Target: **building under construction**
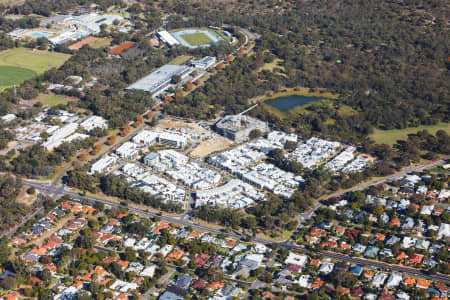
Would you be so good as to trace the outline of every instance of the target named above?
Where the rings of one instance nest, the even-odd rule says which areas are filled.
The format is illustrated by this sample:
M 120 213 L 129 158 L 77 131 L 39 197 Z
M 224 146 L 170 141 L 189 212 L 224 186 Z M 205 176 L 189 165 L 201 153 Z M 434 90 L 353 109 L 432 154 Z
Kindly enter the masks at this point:
M 259 130 L 263 133 L 268 131 L 268 125 L 264 122 L 248 116 L 240 114 L 236 115 L 232 115 L 226 116 L 215 124 L 215 128 L 217 132 L 225 137 L 238 142 L 242 142 L 248 139 L 249 135 L 252 130 Z

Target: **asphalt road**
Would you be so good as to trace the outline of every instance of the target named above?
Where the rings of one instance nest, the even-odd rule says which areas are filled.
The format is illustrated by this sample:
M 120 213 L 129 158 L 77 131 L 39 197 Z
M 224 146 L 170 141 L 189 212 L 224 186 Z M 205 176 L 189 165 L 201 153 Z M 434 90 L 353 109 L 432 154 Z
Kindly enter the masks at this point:
M 227 232 L 208 226 L 194 223 L 181 215 L 164 215 L 137 208 L 122 205 L 119 203 L 108 200 L 86 195 L 81 195 L 77 193 L 66 190 L 64 186 L 56 188 L 54 185 L 50 185 L 34 181 L 23 180 L 24 185 L 33 186 L 42 192 L 53 193 L 57 192 L 61 195 L 68 195 L 77 200 L 86 200 L 92 203 L 100 202 L 113 207 L 124 207 L 128 209 L 132 212 L 142 216 L 153 217 L 158 217 L 167 222 L 185 226 L 190 226 L 199 231 L 207 232 L 217 234 L 222 233 L 239 240 L 244 238 L 244 236 L 235 232 Z M 392 265 L 384 262 L 369 260 L 362 258 L 351 257 L 343 254 L 324 251 L 318 251 L 325 257 L 341 261 L 345 261 L 353 264 L 368 265 L 379 268 L 388 268 L 395 271 L 410 275 L 419 276 L 430 279 L 437 280 L 450 284 L 450 276 L 441 274 L 430 275 L 425 273 L 421 270 L 397 265 Z M 406 168 L 404 171 L 366 185 L 355 188 L 355 190 L 363 189 L 373 185 L 400 178 L 409 172 L 420 171 L 443 163 L 444 159 L 415 168 Z M 296 245 L 288 241 L 278 243 L 268 239 L 260 238 L 254 238 L 253 242 L 261 243 L 266 245 L 277 244 L 281 247 L 291 250 L 296 249 L 308 252 L 309 250 L 301 246 Z M 314 209 L 305 215 L 305 217 L 312 217 Z
M 422 270 L 399 265 L 394 265 L 380 261 L 371 260 L 357 257 L 353 257 L 339 253 L 325 251 L 309 250 L 304 247 L 288 243 L 282 243 L 281 246 L 290 250 L 296 249 L 308 252 L 317 252 L 323 255 L 324 257 L 340 261 L 349 262 L 347 263 L 362 265 L 360 266 L 366 265 L 381 269 L 390 269 L 390 270 L 414 276 L 418 276 L 432 280 L 436 280 L 444 282 L 447 284 L 450 284 L 450 276 L 442 274 L 438 274 L 430 275 L 422 271 Z
M 107 205 L 118 207 L 126 207 L 132 212 L 143 216 L 152 217 L 156 216 L 167 222 L 178 224 L 184 226 L 190 226 L 197 230 L 217 234 L 222 233 L 239 240 L 245 237 L 235 232 L 225 232 L 216 228 L 194 223 L 178 216 L 167 216 L 131 207 L 127 207 L 115 202 L 86 195 L 82 196 L 77 193 L 64 190 L 64 194 L 69 195 L 74 199 L 85 200 L 92 202 L 101 202 Z M 397 265 L 392 265 L 384 262 L 369 260 L 362 258 L 351 257 L 343 254 L 324 251 L 318 251 L 325 257 L 341 261 L 345 261 L 353 264 L 368 265 L 379 268 L 389 268 L 395 271 L 411 275 L 424 277 L 429 279 L 438 280 L 450 284 L 450 276 L 441 274 L 429 275 L 420 270 Z M 291 250 L 297 249 L 308 252 L 311 251 L 304 247 L 296 245 L 291 242 L 287 242 L 277 243 L 268 239 L 258 238 L 254 238 L 253 241 L 267 245 L 277 244 L 281 247 Z M 24 184 L 34 186 L 37 188 L 43 188 L 40 183 L 24 181 Z
M 448 157 L 444 158 L 444 159 L 436 161 L 414 168 L 408 168 L 410 167 L 405 168 L 400 172 L 366 184 L 354 187 L 350 191 L 361 191 L 373 186 L 383 183 L 396 180 L 401 178 L 407 174 L 413 172 L 420 172 L 426 169 L 428 169 L 445 163 L 445 159 L 448 159 Z M 320 200 L 312 209 L 297 216 L 300 222 L 299 227 L 302 226 L 301 223 L 309 219 L 313 216 L 315 211 L 319 209 L 322 205 L 320 201 L 325 201 L 331 198 L 338 197 L 343 195 L 349 192 L 349 191 L 339 192 L 332 194 L 320 199 Z

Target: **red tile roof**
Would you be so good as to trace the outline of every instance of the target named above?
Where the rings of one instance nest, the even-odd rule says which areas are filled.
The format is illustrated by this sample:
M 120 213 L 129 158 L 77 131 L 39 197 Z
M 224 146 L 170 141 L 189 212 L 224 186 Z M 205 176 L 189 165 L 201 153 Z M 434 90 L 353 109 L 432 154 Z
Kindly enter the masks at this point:
M 117 260 L 118 259 L 114 257 L 111 257 L 107 258 L 103 259 L 105 260 L 100 261 L 101 264 L 108 264 L 113 262 Z
M 410 262 L 417 264 L 420 264 L 421 263 L 423 259 L 423 255 L 417 254 L 416 253 L 410 258 Z
M 207 287 L 208 289 L 213 291 L 223 287 L 224 285 L 224 283 L 222 282 L 216 282 L 218 281 L 210 283 Z
M 192 284 L 192 287 L 195 289 L 202 289 L 206 287 L 207 283 L 205 280 L 201 279 L 195 279 Z
M 20 294 L 14 291 L 12 292 L 11 292 L 7 294 L 2 295 L 0 298 L 8 300 L 14 300 L 18 299 L 19 295 Z
M 206 264 L 210 257 L 210 256 L 206 254 L 201 253 L 199 254 L 195 257 L 194 262 L 195 264 L 200 265 L 202 266 Z

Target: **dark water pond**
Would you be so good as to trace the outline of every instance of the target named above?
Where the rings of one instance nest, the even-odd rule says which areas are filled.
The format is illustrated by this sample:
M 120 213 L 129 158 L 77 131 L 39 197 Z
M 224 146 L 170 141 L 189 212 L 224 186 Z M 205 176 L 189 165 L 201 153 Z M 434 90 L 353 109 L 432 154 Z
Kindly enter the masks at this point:
M 265 103 L 271 106 L 283 111 L 287 111 L 297 106 L 301 106 L 313 101 L 315 101 L 320 99 L 322 98 L 317 97 L 303 96 L 295 95 L 291 95 L 293 96 L 288 96 L 280 97 L 273 99 L 265 101 Z

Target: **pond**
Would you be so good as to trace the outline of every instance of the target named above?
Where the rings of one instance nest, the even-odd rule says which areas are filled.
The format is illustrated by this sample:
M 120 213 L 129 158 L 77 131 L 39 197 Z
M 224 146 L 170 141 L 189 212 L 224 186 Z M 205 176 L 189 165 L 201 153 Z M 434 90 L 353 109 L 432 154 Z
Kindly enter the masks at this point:
M 301 106 L 313 101 L 315 101 L 323 98 L 318 97 L 310 96 L 309 96 L 291 95 L 293 96 L 285 96 L 272 99 L 265 101 L 265 103 L 282 111 L 287 111 L 297 106 Z

